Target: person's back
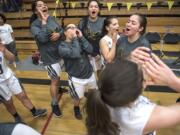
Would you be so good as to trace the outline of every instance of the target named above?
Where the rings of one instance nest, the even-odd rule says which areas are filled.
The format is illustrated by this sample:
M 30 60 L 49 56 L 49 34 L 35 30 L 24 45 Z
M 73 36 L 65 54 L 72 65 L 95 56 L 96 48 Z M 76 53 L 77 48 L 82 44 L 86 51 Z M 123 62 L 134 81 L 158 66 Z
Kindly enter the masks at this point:
M 88 95 L 86 105 L 87 118 L 86 119 L 86 124 L 88 131 L 88 135 L 138 135 L 155 134 L 154 131 L 160 129 L 176 125 L 180 123 L 180 105 L 179 103 L 169 106 L 161 106 L 150 103 L 147 99 L 141 96 L 144 83 L 143 82 L 142 68 L 141 70 L 138 65 L 130 61 L 120 59 L 122 60 L 117 60 L 111 64 L 107 64 L 100 77 L 99 82 L 99 91 L 91 91 Z M 153 61 L 152 57 L 149 62 Z M 159 72 L 154 70 L 153 72 Z M 158 67 L 158 65 L 155 66 Z
M 155 104 L 151 103 L 148 99 L 142 96 L 140 96 L 135 102 L 130 105 L 126 107 L 119 107 L 115 108 L 109 107 L 112 119 L 113 122 L 119 123 L 120 131 L 120 135 L 141 135 L 143 134 L 143 130 L 150 117 L 153 110 L 155 106 Z M 155 135 L 155 132 L 154 134 L 151 135 Z

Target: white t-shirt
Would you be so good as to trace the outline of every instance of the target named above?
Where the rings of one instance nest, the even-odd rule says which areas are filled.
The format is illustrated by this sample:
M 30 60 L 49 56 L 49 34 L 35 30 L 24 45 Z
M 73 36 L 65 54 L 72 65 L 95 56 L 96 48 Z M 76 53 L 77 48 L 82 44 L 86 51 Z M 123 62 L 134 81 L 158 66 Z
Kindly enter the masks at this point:
M 11 25 L 7 24 L 3 24 L 5 25 L 0 26 L 0 38 L 3 43 L 4 44 L 8 44 L 12 42 L 13 40 L 11 33 L 13 33 L 13 31 Z
M 112 44 L 113 44 L 112 38 L 107 35 L 105 35 L 102 39 L 106 41 L 108 46 L 109 50 L 112 48 Z M 106 63 L 104 58 L 102 54 L 101 55 L 101 60 L 103 65 L 107 64 Z M 117 39 L 121 36 L 117 35 Z M 100 50 L 100 52 L 101 52 L 101 51 Z
M 8 67 L 4 58 L 4 56 L 2 52 L 0 50 L 0 83 L 10 78 L 13 74 L 12 70 Z
M 155 106 L 155 104 L 151 103 L 148 99 L 142 96 L 139 96 L 139 97 L 132 105 L 128 107 L 124 107 L 112 108 L 108 106 L 110 108 L 110 112 L 112 117 L 112 121 L 116 122 L 119 126 L 121 131 L 120 134 L 121 135 L 143 135 L 143 130 L 150 117 L 153 110 Z

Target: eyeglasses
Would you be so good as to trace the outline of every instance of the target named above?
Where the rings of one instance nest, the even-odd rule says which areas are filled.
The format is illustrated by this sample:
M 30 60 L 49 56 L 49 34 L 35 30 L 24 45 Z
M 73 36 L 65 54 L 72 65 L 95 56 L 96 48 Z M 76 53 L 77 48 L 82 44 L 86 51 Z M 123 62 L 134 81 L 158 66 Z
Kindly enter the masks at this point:
M 69 29 L 72 29 L 73 30 L 78 28 L 75 26 L 69 26 L 65 28 L 65 31 Z

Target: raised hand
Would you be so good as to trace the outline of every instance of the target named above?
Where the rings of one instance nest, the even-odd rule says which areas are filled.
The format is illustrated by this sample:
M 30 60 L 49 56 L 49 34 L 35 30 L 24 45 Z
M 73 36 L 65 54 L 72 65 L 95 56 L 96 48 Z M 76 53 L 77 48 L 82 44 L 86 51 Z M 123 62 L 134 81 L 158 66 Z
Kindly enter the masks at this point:
M 152 53 L 152 59 L 149 59 L 151 60 L 145 62 L 143 66 L 143 67 L 146 72 L 152 79 L 150 82 L 147 83 L 150 85 L 158 84 L 170 86 L 173 84 L 171 84 L 172 82 L 176 77 L 175 75 L 168 66 L 161 61 L 156 55 Z
M 140 64 L 144 64 L 144 62 L 149 60 L 151 57 L 150 52 L 152 51 L 148 48 L 144 47 L 139 47 L 137 48 L 133 51 L 131 53 L 129 57 L 130 60 L 136 63 L 142 65 Z

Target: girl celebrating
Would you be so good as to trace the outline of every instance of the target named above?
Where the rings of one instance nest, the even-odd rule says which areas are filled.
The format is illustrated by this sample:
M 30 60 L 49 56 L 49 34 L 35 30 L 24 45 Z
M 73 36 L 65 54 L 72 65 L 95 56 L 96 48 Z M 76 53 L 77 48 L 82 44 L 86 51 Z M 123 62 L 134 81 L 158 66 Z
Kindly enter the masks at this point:
M 32 10 L 35 15 L 34 16 L 30 22 L 32 23 L 31 26 L 31 32 L 37 44 L 41 57 L 41 59 L 48 73 L 48 75 L 51 79 L 50 91 L 52 99 L 51 105 L 52 109 L 52 111 L 55 117 L 61 117 L 62 113 L 59 107 L 58 102 L 59 95 L 58 94 L 58 87 L 60 78 L 61 68 L 59 63 L 60 61 L 60 57 L 58 53 L 58 45 L 60 44 L 61 40 L 60 38 L 63 32 L 63 30 L 59 25 L 54 19 L 53 17 L 49 15 L 48 8 L 46 4 L 42 0 L 38 0 L 32 3 Z
M 104 22 L 103 30 L 104 36 L 100 41 L 100 51 L 102 55 L 101 57 L 103 66 L 107 63 L 111 63 L 114 59 L 116 52 L 116 44 L 117 40 L 120 36 L 118 35 L 119 29 L 119 23 L 117 18 L 113 17 L 109 17 L 105 19 Z
M 93 53 L 88 57 L 90 57 L 90 61 L 92 65 L 95 72 L 96 72 L 96 70 L 98 75 L 101 68 L 101 62 L 99 48 L 99 42 L 102 36 L 102 32 L 104 20 L 105 19 L 99 16 L 100 8 L 98 0 L 89 0 L 87 5 L 88 7 L 88 16 L 82 19 L 81 20 L 79 26 L 79 27 L 83 34 L 86 39 L 91 43 L 93 48 Z
M 118 39 L 117 44 L 117 56 L 120 57 L 128 57 L 133 50 L 138 47 L 142 46 L 146 47 L 151 48 L 150 44 L 149 43 L 145 38 L 143 35 L 145 33 L 146 29 L 147 20 L 146 19 L 143 15 L 137 14 L 132 14 L 127 22 L 125 27 L 124 36 Z
M 78 30 L 74 24 L 70 24 L 68 25 L 67 25 L 64 32 L 65 36 L 65 41 L 61 42 L 58 49 L 59 49 L 59 53 L 60 55 L 64 60 L 66 72 L 68 73 L 69 77 L 70 93 L 74 101 L 74 114 L 77 119 L 82 119 L 82 117 L 79 106 L 80 100 L 84 95 L 85 90 L 86 86 L 89 89 L 96 89 L 97 87 L 95 76 L 93 72 L 93 70 L 88 58 L 88 54 L 90 54 L 94 51 L 91 45 L 82 35 L 81 31 L 79 29 Z

